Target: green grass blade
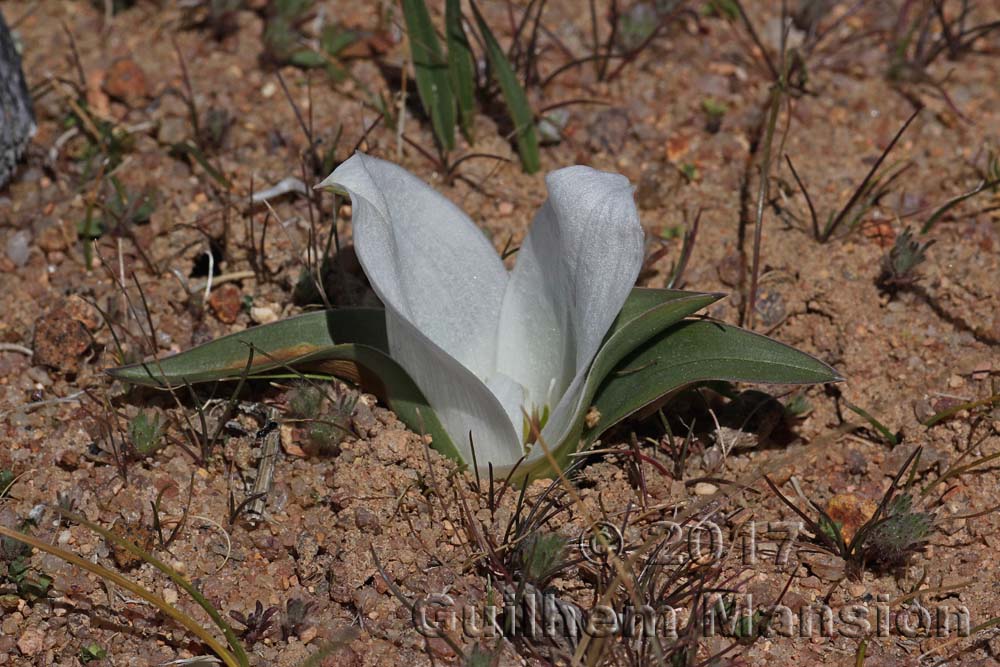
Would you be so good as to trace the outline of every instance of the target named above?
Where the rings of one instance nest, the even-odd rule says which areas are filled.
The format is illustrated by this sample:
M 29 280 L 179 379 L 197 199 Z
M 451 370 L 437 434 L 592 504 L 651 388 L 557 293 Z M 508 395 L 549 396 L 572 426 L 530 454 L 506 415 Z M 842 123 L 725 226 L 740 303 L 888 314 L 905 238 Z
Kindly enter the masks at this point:
M 430 118 L 434 132 L 442 148 L 449 150 L 454 149 L 455 103 L 450 82 L 449 67 L 442 53 L 441 47 L 424 0 L 402 0 L 402 6 L 409 39 L 418 92 L 424 109 Z
M 176 621 L 193 634 L 208 647 L 229 667 L 242 667 L 250 664 L 244 653 L 243 660 L 238 660 L 201 626 L 189 616 L 171 605 L 157 595 L 118 573 L 86 559 L 29 535 L 23 534 L 0 524 L 0 535 L 17 540 L 46 553 L 52 554 L 60 559 L 113 583 L 141 598 L 158 610 Z
M 474 1 L 471 6 L 486 49 L 486 56 L 493 74 L 499 85 L 506 105 L 515 129 L 515 136 L 522 167 L 526 173 L 536 173 L 540 168 L 539 146 L 535 126 L 534 115 L 528 103 L 527 96 L 503 50 L 490 30 Z
M 474 143 L 475 91 L 475 79 L 474 58 L 462 22 L 460 0 L 446 0 L 445 17 L 445 25 L 449 71 L 457 105 L 459 126 L 468 143 Z
M 59 515 L 69 520 L 83 525 L 118 546 L 125 549 L 138 558 L 151 565 L 165 575 L 176 585 L 185 591 L 208 615 L 224 634 L 240 665 L 249 665 L 249 659 L 232 628 L 210 602 L 201 593 L 198 589 L 175 570 L 150 554 L 141 549 L 136 545 L 122 538 L 113 532 L 77 514 L 58 508 Z
M 898 445 L 898 439 L 892 431 L 866 410 L 848 401 L 844 400 L 846 407 L 866 420 L 878 433 L 886 443 L 893 447 Z
M 927 234 L 934 226 L 946 213 L 959 204 L 973 197 L 986 190 L 996 187 L 1000 183 L 1000 179 L 984 180 L 971 190 L 950 199 L 933 212 L 931 216 L 927 219 L 921 228 L 920 233 Z
M 623 359 L 599 388 L 592 403 L 600 414 L 599 422 L 584 434 L 585 441 L 591 442 L 609 428 L 641 408 L 678 389 L 699 381 L 718 380 L 782 384 L 806 384 L 832 382 L 842 379 L 833 368 L 809 355 L 784 344 L 755 333 L 717 322 L 701 320 L 689 320 L 674 325 Z
M 320 373 L 336 376 L 354 383 L 377 396 L 413 431 L 432 436 L 434 448 L 444 455 L 461 461 L 458 451 L 419 389 L 400 366 L 388 356 L 384 311 L 380 309 L 345 308 L 309 313 L 222 337 L 186 351 L 159 360 L 143 362 L 109 370 L 110 375 L 121 380 L 140 385 L 169 388 L 202 382 L 237 379 L 244 375 L 253 378 L 287 376 L 292 369 L 303 374 Z M 247 364 L 251 349 L 254 353 L 249 370 Z

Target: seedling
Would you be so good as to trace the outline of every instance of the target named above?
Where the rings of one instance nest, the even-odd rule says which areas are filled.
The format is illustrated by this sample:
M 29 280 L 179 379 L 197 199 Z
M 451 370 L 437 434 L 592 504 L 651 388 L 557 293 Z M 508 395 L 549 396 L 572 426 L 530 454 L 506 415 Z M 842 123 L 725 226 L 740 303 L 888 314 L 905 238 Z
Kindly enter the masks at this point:
M 706 131 L 713 134 L 717 133 L 721 127 L 722 121 L 728 109 L 725 104 L 711 98 L 706 98 L 702 103 L 702 108 L 706 115 Z
M 519 574 L 531 583 L 543 589 L 549 578 L 563 567 L 564 551 L 566 547 L 566 539 L 557 533 L 538 532 L 529 534 L 525 540 L 518 546 L 517 555 Z
M 315 0 L 280 0 L 268 3 L 263 38 L 264 51 L 274 64 L 291 64 L 297 56 L 301 58 L 311 58 L 312 51 L 301 46 L 304 39 L 302 27 L 311 15 Z
M 85 664 L 105 659 L 108 655 L 107 651 L 103 647 L 96 643 L 91 643 L 81 648 L 79 654 L 79 658 L 82 663 Z
M 876 282 L 879 287 L 886 292 L 892 293 L 914 286 L 921 277 L 917 267 L 926 260 L 926 251 L 935 241 L 920 242 L 914 239 L 908 227 L 898 235 L 893 246 L 889 252 L 883 259 L 881 272 Z
M 51 588 L 53 581 L 52 577 L 31 565 L 32 548 L 27 541 L 19 539 L 19 535 L 27 535 L 30 528 L 36 524 L 29 519 L 21 522 L 20 527 L 20 533 L 3 534 L 0 538 L 0 564 L 6 565 L 3 575 L 6 581 L 15 587 L 18 597 L 28 602 L 46 598 Z
M 765 480 L 775 495 L 804 521 L 806 527 L 813 535 L 813 540 L 820 548 L 840 557 L 851 567 L 854 575 L 858 576 L 868 567 L 881 571 L 903 564 L 913 554 L 922 549 L 933 527 L 934 513 L 913 509 L 913 495 L 906 489 L 915 476 L 921 448 L 916 448 L 896 474 L 872 517 L 860 527 L 849 541 L 844 538 L 841 525 L 815 503 L 809 503 L 817 515 L 814 519 L 787 498 L 766 475 Z M 906 483 L 901 484 L 903 477 L 909 470 L 910 476 Z
M 128 424 L 129 439 L 134 450 L 139 457 L 145 457 L 154 453 L 164 445 L 164 426 L 161 422 L 159 413 L 148 411 L 140 411 Z
M 244 627 L 240 634 L 241 639 L 245 641 L 248 646 L 252 646 L 260 641 L 273 624 L 273 617 L 281 610 L 277 607 L 273 606 L 265 609 L 262 603 L 258 600 L 253 611 L 245 615 L 237 611 L 230 611 L 228 615 Z
M 354 434 L 349 422 L 358 399 L 357 392 L 343 391 L 334 397 L 315 384 L 300 382 L 289 392 L 288 415 L 304 424 L 307 440 L 321 452 L 329 451 L 338 445 L 345 436 Z

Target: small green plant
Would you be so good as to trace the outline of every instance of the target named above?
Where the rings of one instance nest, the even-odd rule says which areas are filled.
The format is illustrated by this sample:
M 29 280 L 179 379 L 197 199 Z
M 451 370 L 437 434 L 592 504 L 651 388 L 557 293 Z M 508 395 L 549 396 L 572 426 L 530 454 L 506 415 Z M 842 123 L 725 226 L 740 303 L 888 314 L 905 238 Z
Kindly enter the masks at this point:
M 710 133 L 715 134 L 720 130 L 722 121 L 728 109 L 725 104 L 711 98 L 707 98 L 702 101 L 702 108 L 706 116 L 706 130 Z
M 521 574 L 530 582 L 542 588 L 551 576 L 563 567 L 564 554 L 566 547 L 566 538 L 554 532 L 537 532 L 529 535 L 518 547 L 518 558 Z
M 120 165 L 125 155 L 133 149 L 134 139 L 126 129 L 89 111 L 84 97 L 81 95 L 80 99 L 72 102 L 71 111 L 63 124 L 66 129 L 77 128 L 84 137 L 82 148 L 72 154 L 82 166 L 82 177 L 85 182 L 100 174 L 109 172 Z
M 866 567 L 882 571 L 904 564 L 911 555 L 921 550 L 934 526 L 934 513 L 914 509 L 912 494 L 906 489 L 915 477 L 921 449 L 917 447 L 906 460 L 892 481 L 873 515 L 858 529 L 849 541 L 844 538 L 842 525 L 816 504 L 809 502 L 818 515 L 814 519 L 785 497 L 767 475 L 764 479 L 778 498 L 801 518 L 817 546 L 842 558 L 857 577 Z M 903 484 L 902 479 L 909 472 L 909 479 Z
M 340 392 L 336 395 L 330 395 L 314 384 L 301 381 L 289 392 L 288 407 L 289 416 L 303 422 L 307 440 L 320 452 L 325 452 L 338 445 L 345 436 L 351 434 L 350 419 L 357 402 L 357 394 L 349 391 Z
M 788 417 L 792 419 L 802 419 L 809 415 L 815 409 L 804 393 L 797 393 L 788 400 L 785 404 L 785 410 Z
M 265 609 L 262 603 L 258 600 L 253 611 L 245 615 L 237 611 L 230 611 L 228 615 L 245 628 L 240 633 L 240 638 L 244 640 L 248 646 L 252 646 L 262 639 L 265 634 L 273 625 L 273 618 L 280 610 L 277 606 L 272 606 Z
M 158 413 L 142 410 L 128 423 L 128 433 L 131 444 L 137 454 L 143 458 L 156 452 L 163 446 L 164 438 L 164 426 Z
M 935 241 L 920 242 L 914 239 L 909 227 L 897 236 L 893 246 L 883 258 L 881 272 L 877 279 L 877 285 L 884 291 L 892 293 L 915 285 L 920 278 L 918 268 L 926 259 L 926 251 Z
M 16 586 L 18 594 L 24 600 L 31 602 L 48 597 L 53 581 L 51 576 L 32 567 L 29 562 L 29 554 L 19 557 L 8 564 L 7 579 Z
M 904 492 L 893 498 L 886 509 L 884 518 L 870 528 L 862 545 L 864 561 L 884 568 L 903 564 L 909 556 L 924 544 L 932 531 L 934 523 L 934 515 L 928 512 L 914 511 L 913 506 L 913 496 Z
M 131 191 L 126 189 L 117 177 L 111 176 L 109 180 L 111 187 L 111 193 L 103 205 L 103 210 L 118 226 L 148 223 L 157 206 L 158 194 L 155 188 L 149 187 L 139 191 Z
M 157 205 L 158 194 L 155 188 L 148 187 L 138 191 L 128 190 L 115 175 L 106 180 L 105 188 L 99 187 L 97 201 L 88 203 L 84 219 L 77 224 L 78 237 L 82 244 L 85 264 L 88 270 L 93 267 L 93 244 L 106 234 L 131 236 L 131 225 L 148 223 Z M 102 215 L 97 214 L 98 209 Z
M 679 167 L 680 173 L 688 183 L 692 183 L 700 179 L 700 172 L 695 164 L 691 163 L 682 163 Z
M 879 420 L 866 410 L 846 400 L 844 402 L 846 407 L 866 420 L 873 428 L 879 440 L 892 447 L 898 446 L 902 438 L 901 432 L 894 432 L 886 426 Z
M 740 10 L 737 4 L 734 0 L 707 0 L 702 7 L 702 13 L 707 16 L 717 16 L 732 21 L 737 21 L 740 17 Z
M 309 49 L 304 48 L 302 44 L 304 38 L 301 30 L 303 25 L 310 17 L 315 0 L 274 0 L 267 3 L 263 41 L 264 51 L 268 58 L 276 64 L 291 64 L 296 56 L 312 53 Z
M 107 658 L 108 654 L 106 649 L 96 643 L 90 643 L 80 649 L 79 656 L 80 661 L 84 664 L 102 660 Z
M 4 575 L 5 580 L 15 587 L 18 597 L 28 602 L 46 598 L 51 588 L 53 581 L 52 577 L 44 572 L 35 568 L 31 564 L 32 549 L 29 544 L 15 536 L 5 534 L 0 540 L 0 563 L 6 564 Z M 21 522 L 20 532 L 26 535 L 30 528 L 36 524 L 33 520 L 29 519 Z

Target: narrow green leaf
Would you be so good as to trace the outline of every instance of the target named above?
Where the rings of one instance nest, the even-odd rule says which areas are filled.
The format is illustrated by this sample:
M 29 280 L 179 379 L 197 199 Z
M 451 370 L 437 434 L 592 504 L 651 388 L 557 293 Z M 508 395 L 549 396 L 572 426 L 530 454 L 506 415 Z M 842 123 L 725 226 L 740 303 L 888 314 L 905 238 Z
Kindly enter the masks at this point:
M 102 579 L 113 583 L 141 598 L 160 612 L 176 621 L 203 642 L 229 667 L 241 667 L 249 664 L 248 660 L 241 662 L 205 629 L 186 613 L 181 611 L 151 591 L 119 573 L 92 562 L 88 559 L 41 540 L 33 536 L 20 533 L 0 524 L 0 536 L 22 542 L 42 552 L 50 554 L 68 563 L 76 566 Z
M 171 145 L 171 150 L 174 154 L 182 156 L 188 156 L 194 159 L 208 174 L 212 178 L 224 188 L 228 190 L 232 187 L 230 181 L 217 169 L 210 163 L 202 151 L 196 146 L 188 142 L 182 142 Z
M 881 422 L 866 410 L 848 401 L 844 400 L 846 407 L 863 418 L 876 430 L 886 443 L 893 447 L 897 446 L 899 441 L 895 434 Z
M 114 532 L 80 515 L 61 508 L 56 508 L 60 515 L 64 518 L 88 528 L 110 542 L 127 551 L 137 558 L 150 565 L 165 575 L 178 587 L 184 590 L 207 614 L 216 626 L 221 630 L 240 665 L 249 665 L 249 658 L 232 628 L 215 607 L 201 592 L 197 587 L 185 578 L 176 570 L 130 541 L 123 538 Z
M 473 55 L 463 27 L 460 0 L 446 0 L 445 19 L 448 65 L 457 104 L 459 126 L 464 136 L 471 144 L 474 140 L 473 130 L 475 111 L 475 72 Z
M 443 56 L 440 44 L 424 0 L 401 0 L 408 33 L 418 92 L 424 109 L 430 117 L 435 134 L 441 146 L 446 150 L 454 149 L 455 102 L 451 88 L 448 64 Z
M 457 450 L 420 391 L 402 368 L 388 356 L 384 311 L 380 309 L 346 308 L 310 313 L 228 335 L 161 360 L 145 362 L 108 370 L 113 377 L 135 384 L 165 388 L 181 387 L 188 383 L 238 379 L 246 372 L 247 360 L 252 348 L 254 355 L 249 377 L 295 376 L 289 369 L 311 374 L 316 373 L 336 376 L 354 383 L 377 396 L 413 431 L 432 436 L 434 448 L 446 456 L 462 461 Z
M 833 368 L 809 355 L 784 344 L 755 333 L 713 321 L 691 320 L 676 324 L 623 359 L 599 388 L 592 403 L 600 415 L 598 422 L 584 434 L 585 442 L 591 442 L 612 426 L 641 408 L 682 387 L 699 381 L 718 380 L 784 384 L 803 384 L 833 382 L 841 379 Z
M 503 50 L 490 30 L 474 1 L 471 6 L 486 49 L 486 56 L 493 74 L 499 85 L 512 121 L 515 127 L 515 136 L 522 167 L 526 173 L 536 173 L 540 168 L 539 146 L 535 128 L 534 115 L 528 103 L 527 96 Z

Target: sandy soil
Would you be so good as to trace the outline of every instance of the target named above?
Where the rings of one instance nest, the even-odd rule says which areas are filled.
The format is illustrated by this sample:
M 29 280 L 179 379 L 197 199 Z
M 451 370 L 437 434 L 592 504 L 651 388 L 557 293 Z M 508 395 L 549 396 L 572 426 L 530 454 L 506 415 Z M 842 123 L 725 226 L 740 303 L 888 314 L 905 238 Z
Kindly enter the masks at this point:
M 300 195 L 276 199 L 260 253 L 265 208 L 248 206 L 250 193 L 292 176 L 315 180 L 306 162 L 309 145 L 277 74 L 319 143 L 317 151 L 343 161 L 355 146 L 404 164 L 462 206 L 500 248 L 518 242 L 545 193 L 541 175 L 524 175 L 494 113 L 475 117 L 476 145 L 461 142 L 452 157 L 474 152 L 507 158 L 466 160 L 449 176 L 430 159 L 434 139 L 409 82 L 405 121 L 394 129 L 380 122 L 371 99 L 400 102 L 400 69 L 408 66 L 399 10 L 391 3 L 318 2 L 301 29 L 314 37 L 325 21 L 359 31 L 340 64 L 351 76 L 275 65 L 264 55 L 265 2 L 250 1 L 220 31 L 188 25 L 200 12 L 146 0 L 108 17 L 101 3 L 11 0 L 0 8 L 19 36 L 40 127 L 18 176 L 0 195 L 0 469 L 17 477 L 0 502 L 0 521 L 121 573 L 208 625 L 210 619 L 166 577 L 81 524 L 62 521 L 49 506 L 65 506 L 139 544 L 181 572 L 226 616 L 276 608 L 264 630 L 244 637 L 254 665 L 294 665 L 353 627 L 358 637 L 324 658 L 322 665 L 455 664 L 459 647 L 469 664 L 566 664 L 575 644 L 521 636 L 507 642 L 455 633 L 456 646 L 417 631 L 406 603 L 438 595 L 478 609 L 525 583 L 581 608 L 649 599 L 691 610 L 709 589 L 751 594 L 761 609 L 780 601 L 796 613 L 825 600 L 838 616 L 834 636 L 701 636 L 665 645 L 668 664 L 698 664 L 716 654 L 751 664 L 909 664 L 946 641 L 937 631 L 897 632 L 914 600 L 929 610 L 966 608 L 972 627 L 997 616 L 999 468 L 992 464 L 937 482 L 949 467 L 1000 451 L 1000 408 L 988 402 L 1000 378 L 1000 200 L 989 190 L 950 210 L 922 240 L 933 240 L 915 283 L 889 293 L 877 284 L 884 258 L 906 226 L 920 227 L 938 205 L 980 183 L 1000 149 L 999 35 L 988 34 L 968 53 L 890 78 L 894 34 L 906 3 L 837 3 L 820 24 L 834 28 L 806 58 L 808 78 L 779 114 L 763 236 L 755 328 L 834 364 L 848 380 L 837 387 L 763 388 L 784 405 L 809 403 L 807 414 L 773 429 L 743 422 L 738 404 L 720 429 L 705 427 L 704 399 L 726 414 L 721 396 L 690 397 L 666 408 L 675 418 L 702 417 L 685 460 L 674 455 L 658 417 L 633 421 L 605 437 L 602 448 L 620 451 L 587 458 L 571 492 L 541 480 L 523 494 L 458 471 L 368 395 L 336 382 L 321 409 L 350 428 L 347 437 L 296 418 L 295 401 L 313 400 L 291 383 L 256 383 L 243 395 L 206 461 L 190 446 L 201 427 L 196 407 L 208 399 L 130 391 L 102 373 L 121 361 L 112 330 L 132 359 L 173 351 L 309 308 L 310 229 L 327 237 L 333 200 L 320 212 Z M 536 111 L 567 100 L 597 101 L 568 105 L 562 141 L 542 149 L 543 171 L 578 162 L 625 174 L 634 182 L 652 257 L 645 284 L 663 286 L 681 253 L 681 234 L 701 209 L 700 229 L 684 278 L 686 289 L 729 292 L 710 315 L 740 323 L 771 77 L 740 20 L 729 22 L 694 3 L 611 81 L 600 81 L 592 62 L 568 70 L 547 86 L 528 88 Z M 193 635 L 126 590 L 38 550 L 22 558 L 43 590 L 35 596 L 9 574 L 17 547 L 6 541 L 0 604 L 0 665 L 159 664 L 208 652 Z M 835 514 L 849 532 L 866 519 L 916 447 L 923 447 L 914 483 L 929 492 L 916 502 L 936 515 L 924 547 L 893 566 L 854 572 L 800 534 L 785 563 L 775 563 L 776 522 L 797 518 L 760 479 L 765 471 L 786 497 L 805 509 L 800 493 Z M 639 593 L 615 578 L 615 559 L 602 559 L 579 540 L 599 518 L 621 528 L 627 555 L 667 521 L 713 523 L 724 537 L 725 557 L 660 567 Z M 783 156 L 790 156 L 822 220 L 841 207 L 918 102 L 927 105 L 886 162 L 910 165 L 858 224 L 819 244 L 809 230 L 808 207 Z M 593 50 L 585 2 L 546 2 L 537 63 L 543 75 Z M 260 522 L 244 511 L 257 461 L 263 406 L 275 407 L 281 444 Z M 329 295 L 338 304 L 373 302 L 350 250 L 349 217 L 335 220 L 344 250 Z M 653 649 L 614 639 L 588 644 L 587 664 L 658 664 Z M 992 664 L 999 646 L 989 628 L 944 649 L 959 664 Z M 885 606 L 891 633 L 851 633 L 839 615 L 848 605 Z M 780 30 L 778 3 L 746 2 L 748 15 L 774 61 Z M 141 457 L 130 449 L 139 412 L 165 423 L 162 449 Z M 480 2 L 504 45 L 527 3 Z M 554 573 L 540 574 L 529 546 L 555 533 L 567 542 Z M 204 410 L 212 433 L 231 389 L 222 387 Z M 758 531 L 759 560 L 749 563 L 739 546 L 752 524 Z M 198 141 L 214 174 L 172 144 Z M 942 409 L 981 401 L 928 428 L 921 423 Z M 104 231 L 88 250 L 87 217 L 105 219 Z M 859 406 L 889 429 L 895 445 L 848 405 Z M 974 24 L 1000 19 L 998 7 L 982 2 Z M 597 2 L 597 19 L 606 37 L 609 3 Z M 204 298 L 209 251 L 216 280 Z

